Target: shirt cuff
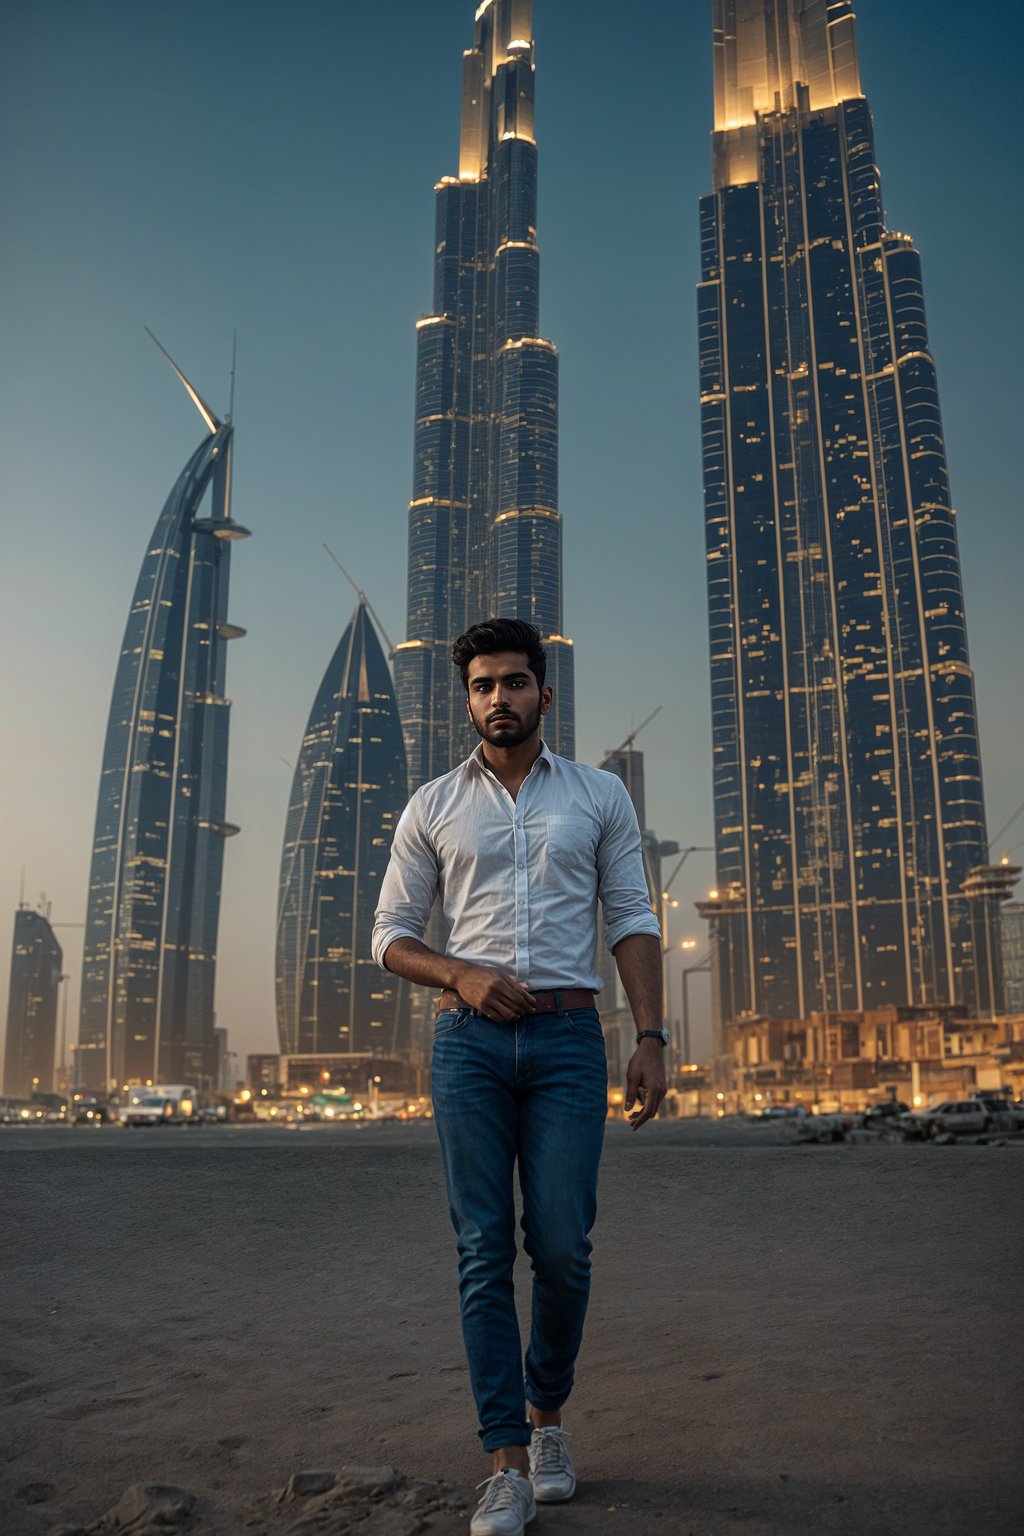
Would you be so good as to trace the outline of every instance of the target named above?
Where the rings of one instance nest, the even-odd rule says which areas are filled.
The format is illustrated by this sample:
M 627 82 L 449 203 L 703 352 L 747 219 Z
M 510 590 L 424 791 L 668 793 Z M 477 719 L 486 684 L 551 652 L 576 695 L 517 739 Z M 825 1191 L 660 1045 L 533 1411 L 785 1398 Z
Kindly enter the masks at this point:
M 661 928 L 655 915 L 649 908 L 644 912 L 632 918 L 623 918 L 611 923 L 605 922 L 605 940 L 608 951 L 612 952 L 617 944 L 624 938 L 638 934 L 646 934 L 661 940 Z
M 392 921 L 375 927 L 371 943 L 371 953 L 373 959 L 380 969 L 390 974 L 384 960 L 388 948 L 396 940 L 402 938 L 410 938 L 422 943 L 423 931 L 416 931 L 412 926 L 404 925 L 397 921 Z

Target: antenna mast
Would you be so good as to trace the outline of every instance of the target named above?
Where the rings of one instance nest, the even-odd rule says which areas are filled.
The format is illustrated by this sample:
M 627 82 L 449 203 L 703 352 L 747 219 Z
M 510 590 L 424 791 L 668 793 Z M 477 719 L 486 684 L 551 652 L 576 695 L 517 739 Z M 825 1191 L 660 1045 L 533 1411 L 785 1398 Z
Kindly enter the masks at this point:
M 388 648 L 389 659 L 393 659 L 395 648 L 377 614 L 365 593 L 358 585 L 332 550 L 325 542 L 322 546 L 346 579 L 356 592 L 359 598 L 367 607 L 374 621 L 384 638 Z

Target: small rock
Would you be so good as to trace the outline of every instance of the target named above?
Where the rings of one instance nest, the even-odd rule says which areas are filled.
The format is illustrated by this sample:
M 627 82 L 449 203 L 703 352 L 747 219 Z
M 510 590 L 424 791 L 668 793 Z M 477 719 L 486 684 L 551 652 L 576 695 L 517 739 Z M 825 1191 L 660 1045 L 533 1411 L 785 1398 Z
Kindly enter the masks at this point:
M 195 1505 L 195 1496 L 187 1491 L 173 1486 L 153 1483 L 138 1483 L 130 1486 L 115 1505 L 104 1515 L 98 1525 L 98 1530 L 142 1532 L 153 1526 L 171 1526 L 187 1520 Z
M 338 1470 L 337 1477 L 337 1486 L 349 1496 L 355 1494 L 370 1497 L 392 1491 L 404 1481 L 395 1468 L 388 1466 L 369 1468 L 346 1466 Z
M 23 1485 L 15 1491 L 15 1497 L 27 1504 L 35 1505 L 46 1502 L 52 1495 L 54 1491 L 54 1484 L 42 1481 L 36 1481 Z
M 331 1491 L 336 1485 L 338 1476 L 331 1470 L 306 1470 L 292 1474 L 283 1494 L 283 1499 L 302 1498 Z

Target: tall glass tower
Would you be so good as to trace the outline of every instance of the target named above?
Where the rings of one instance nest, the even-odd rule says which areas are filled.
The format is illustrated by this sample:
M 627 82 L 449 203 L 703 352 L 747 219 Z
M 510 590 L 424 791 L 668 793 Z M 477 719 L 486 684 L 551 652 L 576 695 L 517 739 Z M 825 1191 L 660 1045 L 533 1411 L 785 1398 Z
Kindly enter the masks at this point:
M 910 239 L 885 223 L 869 105 L 862 94 L 851 0 L 714 0 L 713 192 L 701 201 L 700 368 L 710 634 L 718 891 L 706 908 L 717 937 L 717 993 L 727 1017 L 746 1010 L 779 1017 L 885 1004 L 960 1002 L 987 1009 L 963 884 L 987 854 L 974 690 L 935 369 L 929 348 L 919 256 Z
M 227 642 L 246 633 L 226 620 L 231 543 L 249 535 L 231 516 L 233 424 L 220 421 L 171 362 L 208 431 L 182 471 L 150 536 L 128 618 L 116 673 L 104 747 L 88 897 L 83 966 L 78 1081 L 100 1089 L 149 1080 L 215 1085 L 214 986 L 224 841 L 239 829 L 225 819 L 230 700 L 224 695 Z
M 4 1060 L 3 1093 L 12 1098 L 30 1098 L 33 1091 L 52 1092 L 53 1083 L 59 984 L 62 978 L 63 953 L 48 917 L 21 905 L 15 913 Z
M 281 861 L 276 948 L 276 989 L 278 1028 L 282 1054 L 376 1053 L 394 1056 L 408 1051 L 403 1012 L 403 988 L 397 977 L 383 974 L 372 960 L 370 944 L 375 911 L 396 825 L 406 802 L 406 761 L 400 722 L 387 662 L 362 597 L 327 667 L 311 710 L 294 776 Z
M 410 791 L 460 762 L 477 742 L 468 724 L 463 691 L 450 662 L 451 643 L 469 625 L 495 613 L 536 623 L 545 639 L 555 704 L 545 723 L 545 736 L 554 752 L 575 756 L 572 643 L 562 636 L 561 531 L 557 489 L 557 352 L 540 334 L 536 198 L 537 176 L 531 0 L 485 0 L 477 6 L 473 46 L 464 55 L 459 173 L 437 183 L 433 311 L 418 321 L 414 486 L 410 505 L 407 640 L 396 651 L 396 685 L 408 759 Z

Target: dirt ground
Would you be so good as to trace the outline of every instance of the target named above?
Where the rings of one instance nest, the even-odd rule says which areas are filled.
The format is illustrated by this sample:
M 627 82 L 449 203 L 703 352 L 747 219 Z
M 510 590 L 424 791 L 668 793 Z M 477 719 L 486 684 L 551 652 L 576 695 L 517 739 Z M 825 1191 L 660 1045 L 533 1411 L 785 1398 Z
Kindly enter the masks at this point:
M 134 1505 L 96 1530 L 362 1533 L 366 1536 L 465 1533 L 473 1486 L 489 1469 L 478 1443 L 457 1317 L 453 1245 L 431 1125 L 401 1128 L 13 1129 L 0 1133 L 4 1219 L 0 1293 L 0 1533 L 24 1536 L 88 1527 L 140 1480 L 178 1486 L 199 1502 L 161 1515 Z M 553 1536 L 653 1527 L 664 1536 L 925 1536 L 1017 1536 L 1024 1527 L 1021 1202 L 1024 1149 L 1012 1146 L 791 1146 L 777 1127 L 661 1122 L 633 1137 L 622 1125 L 609 1128 L 594 1258 L 594 1290 L 576 1391 L 565 1414 L 581 1482 L 574 1504 L 543 1507 L 531 1532 Z M 295 1472 L 377 1468 L 319 1493 L 271 1500 Z M 519 1272 L 525 1311 L 529 1270 Z

